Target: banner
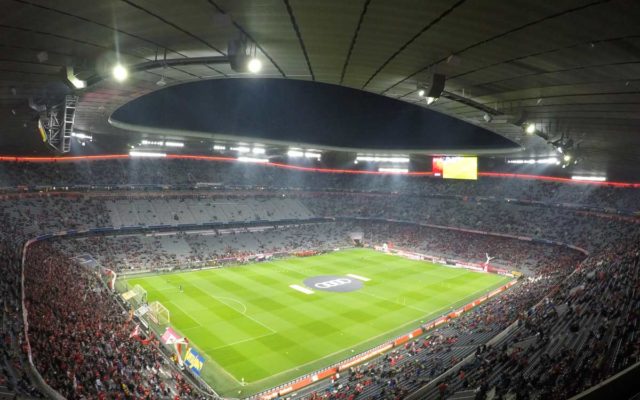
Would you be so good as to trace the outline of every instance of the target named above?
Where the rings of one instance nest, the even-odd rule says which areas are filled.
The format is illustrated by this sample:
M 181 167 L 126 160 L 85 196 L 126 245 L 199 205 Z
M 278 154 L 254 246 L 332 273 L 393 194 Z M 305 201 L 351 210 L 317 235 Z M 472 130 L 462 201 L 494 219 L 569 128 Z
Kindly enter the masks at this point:
M 161 339 L 164 344 L 171 345 L 178 343 L 184 343 L 184 338 L 182 337 L 170 327 L 167 327 L 164 333 L 161 338 Z
M 196 352 L 195 348 L 189 348 L 185 356 L 184 360 L 184 364 L 195 374 L 199 376 L 201 372 L 204 362 L 204 358 Z
M 183 352 L 183 346 L 186 346 L 190 343 L 186 337 L 182 337 L 170 327 L 167 327 L 164 333 L 161 338 L 162 342 L 165 344 L 173 347 L 178 359 L 178 365 L 183 366 L 183 360 L 182 356 Z

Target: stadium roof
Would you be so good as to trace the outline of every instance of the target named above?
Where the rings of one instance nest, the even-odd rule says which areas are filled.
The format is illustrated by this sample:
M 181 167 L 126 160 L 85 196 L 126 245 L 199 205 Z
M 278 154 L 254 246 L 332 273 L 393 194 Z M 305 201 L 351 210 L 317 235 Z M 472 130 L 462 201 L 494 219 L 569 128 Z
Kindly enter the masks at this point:
M 63 66 L 71 65 L 82 80 L 100 74 L 107 76 L 116 60 L 131 66 L 167 57 L 173 59 L 228 56 L 227 42 L 242 35 L 255 45 L 255 55 L 263 61 L 261 76 L 305 80 L 342 85 L 398 99 L 462 119 L 502 135 L 525 149 L 519 155 L 550 156 L 555 150 L 546 141 L 571 140 L 580 152 L 581 168 L 593 171 L 638 171 L 640 135 L 640 3 L 633 0 L 561 0 L 550 2 L 488 0 L 394 1 L 370 0 L 305 2 L 294 0 L 204 0 L 181 2 L 162 0 L 81 1 L 0 0 L 3 12 L 0 41 L 0 108 L 1 149 L 22 149 L 37 138 L 34 112 L 27 104 L 29 97 L 40 103 L 58 102 L 69 89 L 63 82 Z M 81 91 L 75 126 L 76 132 L 127 137 L 128 132 L 108 124 L 108 118 L 118 107 L 144 94 L 160 89 L 156 82 L 163 80 L 170 86 L 184 82 L 243 76 L 226 64 L 193 64 L 134 71 L 126 82 L 119 83 L 108 77 Z M 419 85 L 429 85 L 433 72 L 446 75 L 445 91 L 437 102 L 429 105 L 418 94 Z M 515 121 L 531 122 L 542 135 L 526 133 Z

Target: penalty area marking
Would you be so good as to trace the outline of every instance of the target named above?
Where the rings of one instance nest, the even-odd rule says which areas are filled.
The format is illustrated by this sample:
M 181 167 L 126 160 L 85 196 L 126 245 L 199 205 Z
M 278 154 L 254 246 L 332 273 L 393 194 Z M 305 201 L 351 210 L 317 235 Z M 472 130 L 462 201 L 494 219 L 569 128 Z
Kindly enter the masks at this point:
M 346 274 L 346 276 L 362 281 L 365 282 L 371 281 L 369 280 L 371 279 L 364 277 L 354 274 Z
M 230 297 L 226 297 L 210 296 L 222 303 L 233 309 L 235 308 L 233 307 L 232 307 L 228 304 L 225 303 L 225 299 L 240 305 L 243 309 L 242 311 L 236 310 L 237 311 L 244 315 L 246 314 L 247 310 L 247 308 L 245 304 L 238 300 Z
M 315 293 L 311 290 L 296 284 L 289 285 L 289 287 L 293 289 L 308 295 Z

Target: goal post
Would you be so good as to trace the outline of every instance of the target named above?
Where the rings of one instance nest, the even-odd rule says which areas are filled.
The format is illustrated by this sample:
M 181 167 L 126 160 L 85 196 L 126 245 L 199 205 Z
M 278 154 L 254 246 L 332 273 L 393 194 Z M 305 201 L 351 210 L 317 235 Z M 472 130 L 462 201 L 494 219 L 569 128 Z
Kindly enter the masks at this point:
M 169 310 L 158 301 L 153 301 L 149 306 L 149 310 L 148 314 L 151 320 L 156 324 L 160 326 L 164 326 L 169 325 L 170 321 L 170 314 Z
M 136 285 L 122 294 L 122 298 L 136 308 L 146 303 L 147 299 L 147 292 L 143 287 L 139 285 Z
M 137 303 L 141 304 L 145 302 L 146 302 L 147 297 L 147 293 L 145 289 L 141 286 L 139 285 L 135 285 L 131 290 L 135 293 L 133 298 Z

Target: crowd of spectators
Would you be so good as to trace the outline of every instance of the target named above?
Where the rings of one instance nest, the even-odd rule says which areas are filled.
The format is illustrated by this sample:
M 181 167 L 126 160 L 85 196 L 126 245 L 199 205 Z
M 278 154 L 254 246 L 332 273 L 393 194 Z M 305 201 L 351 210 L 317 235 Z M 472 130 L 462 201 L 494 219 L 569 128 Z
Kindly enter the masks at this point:
M 29 317 L 30 343 L 36 367 L 47 383 L 68 399 L 123 399 L 127 398 L 150 399 L 196 399 L 201 397 L 185 391 L 185 387 L 172 379 L 173 372 L 168 361 L 158 350 L 158 341 L 153 341 L 146 343 L 131 336 L 136 323 L 129 317 L 129 313 L 112 298 L 106 287 L 100 284 L 96 271 L 90 271 L 53 250 L 47 243 L 35 244 L 28 253 L 25 268 L 25 279 L 26 305 Z
M 526 273 L 537 273 L 567 259 L 576 264 L 585 255 L 566 247 L 504 237 L 493 237 L 462 231 L 434 228 L 412 224 L 375 221 L 340 221 L 334 222 L 311 223 L 289 226 L 254 228 L 242 228 L 187 232 L 171 232 L 156 234 L 128 234 L 120 236 L 101 235 L 75 239 L 58 240 L 55 244 L 69 256 L 91 255 L 104 267 L 119 272 L 212 266 L 222 259 L 240 259 L 258 254 L 293 253 L 310 249 L 321 250 L 330 250 L 356 245 L 351 234 L 364 232 L 364 242 L 368 245 L 381 245 L 385 243 L 392 248 L 412 251 L 456 261 L 463 261 L 484 264 L 489 254 L 492 264 L 500 267 L 520 270 Z
M 181 160 L 128 160 L 50 165 L 32 164 L 1 164 L 0 186 L 11 186 L 0 199 L 0 245 L 3 351 L 0 358 L 0 385 L 32 397 L 41 396 L 30 378 L 20 299 L 20 251 L 24 240 L 47 232 L 115 225 L 107 194 L 91 192 L 54 194 L 48 189 L 28 192 L 25 187 L 83 185 L 178 185 L 192 193 L 198 181 L 227 187 L 224 194 L 202 191 L 199 196 L 187 195 L 197 207 L 212 207 L 221 198 L 229 201 L 233 187 L 267 187 L 247 213 L 237 208 L 226 216 L 238 222 L 281 214 L 286 217 L 287 206 L 257 212 L 261 203 L 275 204 L 282 195 L 296 200 L 294 218 L 306 215 L 348 218 L 284 228 L 275 224 L 265 231 L 211 229 L 209 233 L 109 237 L 103 236 L 35 245 L 28 255 L 25 271 L 29 332 L 35 365 L 49 384 L 69 398 L 198 398 L 191 386 L 175 375 L 154 341 L 146 345 L 129 337 L 133 324 L 91 271 L 72 262 L 69 257 L 85 253 L 95 255 L 103 265 L 119 269 L 143 268 L 145 264 L 176 264 L 262 253 L 350 245 L 352 232 L 362 232 L 366 243 L 388 242 L 398 248 L 484 263 L 486 252 L 495 258 L 492 262 L 508 266 L 526 266 L 530 273 L 513 288 L 408 345 L 296 395 L 308 398 L 400 398 L 426 384 L 434 385 L 430 397 L 444 397 L 461 390 L 473 390 L 477 398 L 513 396 L 517 398 L 562 398 L 580 391 L 638 360 L 637 310 L 638 264 L 638 224 L 630 214 L 640 209 L 638 189 L 486 178 L 475 182 L 447 182 L 425 177 L 369 176 L 297 172 L 270 167 Z M 588 249 L 592 254 L 580 264 L 581 253 L 551 245 L 408 224 L 374 221 L 370 219 L 392 219 L 558 241 Z M 436 378 L 469 355 L 476 355 L 452 376 Z M 595 213 L 553 203 L 581 204 L 601 210 Z M 168 201 L 172 209 L 180 209 L 180 195 L 174 193 Z M 494 344 L 489 340 L 508 327 L 511 333 Z M 163 195 L 145 191 L 144 198 L 149 202 Z
M 566 183 L 484 177 L 477 181 L 443 180 L 439 178 L 416 176 L 399 177 L 392 175 L 382 176 L 329 173 L 311 173 L 262 165 L 182 159 L 163 160 L 143 159 L 118 160 L 47 163 L 1 163 L 0 168 L 0 187 L 30 187 L 41 186 L 61 188 L 76 185 L 92 186 L 143 185 L 177 185 L 192 188 L 198 183 L 231 187 L 251 187 L 324 190 L 393 192 L 442 196 L 509 198 L 553 204 L 567 203 L 634 212 L 640 211 L 640 188 L 602 186 L 580 183 Z
M 301 200 L 311 211 L 321 216 L 343 216 L 352 217 L 393 219 L 444 226 L 450 226 L 488 232 L 494 232 L 556 241 L 571 244 L 589 250 L 596 250 L 616 240 L 616 235 L 624 236 L 631 233 L 637 228 L 637 224 L 631 224 L 626 220 L 606 214 L 587 214 L 581 211 L 531 204 L 518 204 L 514 202 L 464 199 L 457 198 L 447 199 L 415 196 L 404 194 L 395 194 L 387 195 L 367 193 L 326 193 L 301 194 Z M 613 237 L 610 232 L 616 233 Z
M 640 361 L 640 340 L 638 336 L 639 300 L 636 292 L 640 286 L 640 247 L 636 236 L 587 261 L 581 268 L 560 284 L 552 296 L 520 317 L 514 334 L 495 345 L 477 352 L 471 361 L 460 369 L 467 379 L 466 387 L 474 389 L 476 399 L 495 398 L 536 399 L 565 399 L 583 391 L 619 371 Z M 453 377 L 444 380 L 451 393 L 462 388 L 462 383 Z

